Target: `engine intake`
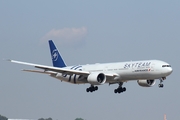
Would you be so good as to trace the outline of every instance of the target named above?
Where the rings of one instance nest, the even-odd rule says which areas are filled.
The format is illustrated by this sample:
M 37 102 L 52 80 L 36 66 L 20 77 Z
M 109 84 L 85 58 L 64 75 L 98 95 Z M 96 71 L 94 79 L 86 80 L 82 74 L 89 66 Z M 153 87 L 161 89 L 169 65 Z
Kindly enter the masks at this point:
M 139 80 L 137 81 L 140 86 L 145 87 L 153 87 L 151 86 L 155 85 L 155 80 Z
M 87 80 L 90 84 L 95 85 L 100 85 L 105 83 L 106 81 L 106 77 L 103 73 L 99 73 L 93 72 L 95 73 L 91 73 L 88 77 Z

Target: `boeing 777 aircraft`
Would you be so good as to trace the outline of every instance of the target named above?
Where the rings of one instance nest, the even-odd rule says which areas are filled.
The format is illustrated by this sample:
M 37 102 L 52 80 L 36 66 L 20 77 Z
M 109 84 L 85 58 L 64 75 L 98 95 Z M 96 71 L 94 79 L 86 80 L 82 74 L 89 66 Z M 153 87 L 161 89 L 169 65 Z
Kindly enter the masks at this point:
M 75 84 L 86 84 L 86 83 L 90 84 L 90 87 L 85 90 L 88 92 L 92 92 L 98 90 L 98 85 L 102 85 L 106 83 L 113 84 L 119 84 L 118 88 L 114 90 L 114 93 L 120 93 L 126 91 L 126 88 L 122 86 L 124 82 L 133 81 L 135 80 L 140 86 L 145 87 L 150 87 L 154 85 L 155 85 L 155 79 L 159 79 L 160 81 L 159 87 L 162 88 L 163 86 L 162 82 L 166 79 L 167 76 L 171 74 L 173 70 L 169 64 L 163 61 L 157 60 L 151 60 L 131 61 L 123 62 L 95 64 L 80 65 L 68 66 L 65 63 L 58 50 L 54 44 L 52 40 L 49 40 L 49 44 L 53 65 L 54 66 L 49 66 L 43 65 L 24 62 L 12 60 L 8 60 L 11 62 L 21 64 L 29 65 L 42 70 L 24 70 L 22 71 L 41 73 L 49 75 L 62 81 L 63 81 Z

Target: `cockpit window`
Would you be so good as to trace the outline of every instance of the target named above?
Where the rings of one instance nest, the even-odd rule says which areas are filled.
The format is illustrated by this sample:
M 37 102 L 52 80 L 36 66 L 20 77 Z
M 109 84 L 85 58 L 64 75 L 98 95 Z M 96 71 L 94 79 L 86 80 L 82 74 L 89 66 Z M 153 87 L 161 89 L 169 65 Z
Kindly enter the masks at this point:
M 171 67 L 171 65 L 162 65 L 162 67 Z

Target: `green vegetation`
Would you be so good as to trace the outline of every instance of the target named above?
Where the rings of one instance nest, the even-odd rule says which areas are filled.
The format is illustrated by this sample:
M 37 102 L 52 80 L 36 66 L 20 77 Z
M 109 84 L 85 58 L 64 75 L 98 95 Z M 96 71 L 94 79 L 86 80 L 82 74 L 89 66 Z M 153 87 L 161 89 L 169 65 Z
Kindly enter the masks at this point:
M 0 120 L 8 120 L 8 118 L 4 116 L 0 115 Z M 54 120 L 51 118 L 40 118 L 37 120 Z M 83 120 L 85 119 L 79 118 L 74 119 L 77 120 Z
M 83 120 L 85 119 L 79 118 L 74 119 L 77 120 Z
M 9 119 L 4 116 L 0 115 L 0 120 L 7 120 Z

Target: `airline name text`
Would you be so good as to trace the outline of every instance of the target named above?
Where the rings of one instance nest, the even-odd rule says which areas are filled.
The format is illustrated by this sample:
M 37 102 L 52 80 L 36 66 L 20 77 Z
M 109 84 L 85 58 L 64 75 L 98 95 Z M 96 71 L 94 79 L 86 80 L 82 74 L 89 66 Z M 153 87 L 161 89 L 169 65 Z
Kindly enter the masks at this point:
M 124 66 L 124 68 L 137 68 L 135 67 L 139 68 L 144 67 L 149 67 L 151 63 L 152 62 L 138 62 L 136 63 L 126 63 Z

